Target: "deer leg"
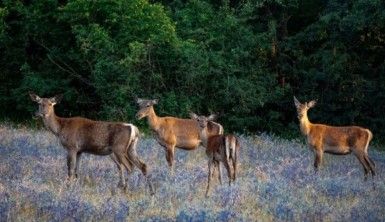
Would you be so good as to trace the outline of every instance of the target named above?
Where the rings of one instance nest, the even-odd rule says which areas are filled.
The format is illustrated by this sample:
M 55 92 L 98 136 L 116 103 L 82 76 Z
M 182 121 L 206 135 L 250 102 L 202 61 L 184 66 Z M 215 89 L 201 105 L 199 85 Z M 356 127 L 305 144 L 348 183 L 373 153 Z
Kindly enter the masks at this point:
M 367 162 L 368 167 L 369 166 L 371 174 L 373 175 L 371 176 L 375 176 L 375 166 L 374 164 L 368 156 L 369 155 L 365 153 L 364 157 L 366 162 Z
M 131 174 L 132 170 L 132 164 L 129 158 L 126 154 L 121 154 L 123 155 L 122 162 L 122 163 L 126 170 L 128 174 Z
M 208 197 L 210 186 L 210 182 L 212 175 L 212 166 L 213 162 L 211 158 L 208 162 L 208 181 L 207 185 L 206 192 L 205 196 Z
M 130 162 L 140 169 L 142 173 L 145 177 L 147 181 L 150 190 L 150 194 L 153 195 L 155 194 L 152 183 L 148 175 L 147 166 L 139 157 L 136 152 L 136 141 L 133 147 L 132 145 L 130 149 L 128 152 L 128 158 Z
M 171 175 L 174 175 L 174 168 L 173 164 L 174 160 L 174 146 L 168 146 L 166 152 L 167 152 L 166 157 L 168 164 L 170 168 Z
M 365 180 L 367 180 L 367 176 L 370 169 L 370 168 L 367 163 L 366 164 L 365 158 L 363 153 L 357 153 L 355 154 L 358 159 L 363 167 L 364 168 L 364 172 Z
M 323 157 L 323 151 L 321 150 L 316 150 L 315 153 L 314 168 L 317 173 L 319 169 L 319 168 L 322 163 Z
M 216 161 L 216 167 L 218 170 L 218 178 L 221 185 L 222 185 L 222 173 L 220 163 L 219 161 Z
M 233 150 L 232 151 L 232 157 L 233 173 L 233 180 L 234 182 L 236 178 L 237 164 L 237 142 L 236 140 L 236 144 Z
M 375 167 L 375 164 L 373 160 L 369 157 L 367 153 L 366 154 L 370 163 L 372 164 L 374 170 Z
M 122 154 L 123 158 L 122 156 L 122 163 L 125 168 L 129 174 L 130 172 L 131 174 L 131 164 L 127 157 L 126 156 Z M 123 187 L 126 192 L 128 191 L 128 184 L 125 180 L 124 186 Z
M 120 181 L 118 185 L 120 187 L 121 187 L 126 190 L 127 188 L 126 179 L 125 181 L 124 174 L 124 169 L 126 166 L 125 167 L 124 162 L 125 156 L 124 158 L 124 153 L 115 153 L 117 159 L 119 163 L 119 166 L 118 167 L 120 171 Z M 120 165 L 120 169 L 119 167 Z
M 127 161 L 130 167 L 130 169 L 129 173 L 133 172 L 132 171 L 133 163 L 131 160 L 132 159 L 131 157 L 133 156 L 137 156 L 136 149 L 137 144 L 138 140 L 138 137 L 135 137 L 132 141 L 128 147 L 127 152 L 126 150 L 127 155 L 126 157 L 128 161 Z
M 113 161 L 114 161 L 118 168 L 120 173 L 120 180 L 118 184 L 118 188 L 119 187 L 123 188 L 124 186 L 125 181 L 124 176 L 124 172 L 122 163 L 119 162 L 117 158 L 115 153 L 112 153 L 110 156 Z
M 231 184 L 232 179 L 231 175 L 231 171 L 229 163 L 227 160 L 224 160 L 224 164 L 227 171 L 228 179 L 229 177 L 229 187 Z
M 140 159 L 139 158 L 137 155 L 133 155 L 131 154 L 128 156 L 130 161 L 137 167 L 139 168 L 144 176 L 147 176 L 147 165 Z
M 75 177 L 78 178 L 78 172 L 80 164 L 81 154 L 81 152 L 78 152 L 76 156 L 76 164 L 75 173 Z
M 237 160 L 235 154 L 232 159 L 233 171 L 233 179 L 232 177 L 233 181 L 235 181 L 236 177 L 237 164 Z
M 68 175 L 68 179 L 70 182 L 73 178 L 74 180 L 75 173 L 76 161 L 76 157 L 77 153 L 72 151 L 73 152 L 68 152 L 67 159 Z
M 138 156 L 137 156 L 130 160 L 134 163 L 135 167 L 136 166 L 140 169 L 142 173 L 145 177 L 147 181 L 149 188 L 151 196 L 155 194 L 153 187 L 153 186 L 149 177 L 147 173 L 147 165 L 141 160 L 140 160 Z
M 123 158 L 122 156 L 122 163 L 125 168 L 129 174 L 132 170 L 131 167 L 131 164 L 127 156 L 126 156 L 122 154 Z

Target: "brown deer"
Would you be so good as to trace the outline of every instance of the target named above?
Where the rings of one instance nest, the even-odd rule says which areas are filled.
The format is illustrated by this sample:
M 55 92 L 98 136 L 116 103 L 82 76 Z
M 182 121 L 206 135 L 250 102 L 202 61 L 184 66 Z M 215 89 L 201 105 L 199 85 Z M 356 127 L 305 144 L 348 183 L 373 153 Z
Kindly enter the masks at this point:
M 356 126 L 350 126 L 338 127 L 321 124 L 314 124 L 309 121 L 307 114 L 309 109 L 315 106 L 316 102 L 315 100 L 301 104 L 294 96 L 294 102 L 297 109 L 301 132 L 307 137 L 307 142 L 308 144 L 315 154 L 314 165 L 316 172 L 322 162 L 324 152 L 337 155 L 344 155 L 352 153 L 358 158 L 364 169 L 366 179 L 369 170 L 374 177 L 375 173 L 375 165 L 368 155 L 368 146 L 373 136 L 370 130 Z
M 120 122 L 110 122 L 96 121 L 80 117 L 66 118 L 57 117 L 54 110 L 54 105 L 61 101 L 62 96 L 60 95 L 50 98 L 41 98 L 31 91 L 30 95 L 31 99 L 39 104 L 39 108 L 35 115 L 42 118 L 45 127 L 58 137 L 62 145 L 67 151 L 68 181 L 72 181 L 77 175 L 80 159 L 82 153 L 89 153 L 97 155 L 111 155 L 111 157 L 116 164 L 120 172 L 119 186 L 127 190 L 127 185 L 124 176 L 124 167 L 129 173 L 133 164 L 140 169 L 142 173 L 147 179 L 151 194 L 153 194 L 152 186 L 147 177 L 147 166 L 139 158 L 136 151 L 136 147 L 139 137 L 139 131 L 137 127 L 131 124 Z
M 240 146 L 237 137 L 231 134 L 225 135 L 207 135 L 207 129 L 209 121 L 213 121 L 216 117 L 215 115 L 210 115 L 209 117 L 201 116 L 191 113 L 190 117 L 198 123 L 200 130 L 200 136 L 203 138 L 207 138 L 206 154 L 208 157 L 208 182 L 206 192 L 206 198 L 209 192 L 210 186 L 210 182 L 216 168 L 219 170 L 219 175 L 218 173 L 220 184 L 221 182 L 220 162 L 222 162 L 226 168 L 229 180 L 229 186 L 231 183 L 231 181 L 235 181 L 236 177 L 237 163 L 237 158 L 239 151 Z M 233 173 L 231 175 L 230 163 L 231 159 L 233 169 Z
M 173 173 L 173 164 L 175 148 L 176 147 L 186 150 L 193 150 L 197 148 L 201 142 L 206 145 L 205 138 L 200 137 L 200 132 L 199 128 L 197 124 L 194 120 L 188 119 L 182 119 L 174 117 L 158 117 L 155 112 L 153 106 L 157 104 L 158 100 L 153 100 L 139 99 L 138 97 L 137 102 L 140 108 L 136 115 L 137 119 L 141 119 L 147 117 L 148 124 L 155 134 L 157 140 L 159 144 L 165 148 L 166 152 L 166 159 L 170 168 L 171 168 L 171 173 Z M 223 128 L 220 124 L 209 121 L 207 129 L 209 135 L 223 134 Z

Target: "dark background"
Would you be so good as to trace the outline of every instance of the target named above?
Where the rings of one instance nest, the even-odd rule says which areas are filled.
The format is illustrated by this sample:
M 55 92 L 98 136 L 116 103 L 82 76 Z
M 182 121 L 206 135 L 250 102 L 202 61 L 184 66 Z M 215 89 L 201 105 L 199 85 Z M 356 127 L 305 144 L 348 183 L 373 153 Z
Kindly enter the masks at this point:
M 189 1 L 177 0 L 150 1 L 144 0 L 117 0 L 89 1 L 42 0 L 28 1 L 1 0 L 0 8 L 0 120 L 28 123 L 37 107 L 28 97 L 28 91 L 34 91 L 41 96 L 52 96 L 58 93 L 64 93 L 64 99 L 57 107 L 57 115 L 66 117 L 79 115 L 94 119 L 132 122 L 146 128 L 146 121 L 134 121 L 134 115 L 138 108 L 134 101 L 135 97 L 161 99 L 156 107 L 157 114 L 187 117 L 190 111 L 202 114 L 217 113 L 226 130 L 244 133 L 253 133 L 265 131 L 288 137 L 300 136 L 293 101 L 293 94 L 302 102 L 317 98 L 319 104 L 309 112 L 310 121 L 336 125 L 359 125 L 373 130 L 375 142 L 384 142 L 385 130 L 385 48 L 385 3 L 380 0 L 358 0 L 354 1 L 336 0 L 241 0 L 235 1 L 193 0 Z

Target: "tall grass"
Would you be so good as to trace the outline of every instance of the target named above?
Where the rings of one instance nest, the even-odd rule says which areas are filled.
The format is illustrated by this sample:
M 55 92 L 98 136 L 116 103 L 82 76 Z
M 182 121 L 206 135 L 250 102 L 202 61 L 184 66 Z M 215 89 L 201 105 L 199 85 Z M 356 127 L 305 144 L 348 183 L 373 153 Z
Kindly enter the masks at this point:
M 0 126 L 0 221 L 79 221 L 99 220 L 116 221 L 136 220 L 155 221 L 273 221 L 380 221 L 385 219 L 385 153 L 370 149 L 370 155 L 375 162 L 378 176 L 373 180 L 364 181 L 363 169 L 354 156 L 337 156 L 325 155 L 323 168 L 316 175 L 313 169 L 313 154 L 305 145 L 295 140 L 290 141 L 267 135 L 241 137 L 240 170 L 236 182 L 231 186 L 227 186 L 227 177 L 223 170 L 223 186 L 214 180 L 209 199 L 204 197 L 207 180 L 207 161 L 203 148 L 189 152 L 181 150 L 176 151 L 175 175 L 171 176 L 166 163 L 164 151 L 154 139 L 148 138 L 141 139 L 138 145 L 138 153 L 147 164 L 157 194 L 150 196 L 144 178 L 137 169 L 128 178 L 129 191 L 125 193 L 117 187 L 118 179 L 118 169 L 109 157 L 84 154 L 81 159 L 80 178 L 70 186 L 66 182 L 66 152 L 55 137 L 46 131 Z

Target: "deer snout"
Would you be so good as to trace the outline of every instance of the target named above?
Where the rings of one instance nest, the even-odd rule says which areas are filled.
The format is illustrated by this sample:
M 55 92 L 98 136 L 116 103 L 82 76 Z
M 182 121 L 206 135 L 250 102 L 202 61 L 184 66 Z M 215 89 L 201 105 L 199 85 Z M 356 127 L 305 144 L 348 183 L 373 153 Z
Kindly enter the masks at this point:
M 35 119 L 36 118 L 39 117 L 43 117 L 43 114 L 38 111 L 37 110 L 34 114 Z
M 38 119 L 41 115 L 40 116 L 39 112 L 36 111 L 33 115 L 32 119 L 33 118 L 34 119 Z
M 142 114 L 138 112 L 135 116 L 137 120 L 138 119 L 139 120 L 143 118 L 143 115 Z
M 36 118 L 40 117 L 43 118 L 48 116 L 48 113 L 43 112 L 39 111 L 37 111 L 34 113 L 34 117 Z

